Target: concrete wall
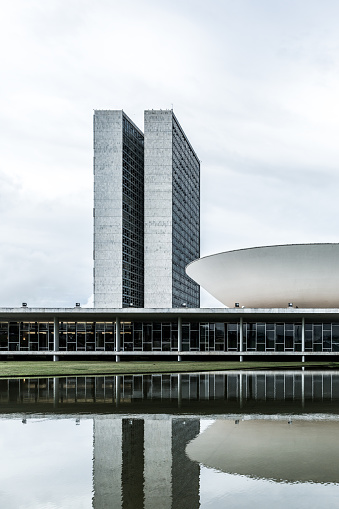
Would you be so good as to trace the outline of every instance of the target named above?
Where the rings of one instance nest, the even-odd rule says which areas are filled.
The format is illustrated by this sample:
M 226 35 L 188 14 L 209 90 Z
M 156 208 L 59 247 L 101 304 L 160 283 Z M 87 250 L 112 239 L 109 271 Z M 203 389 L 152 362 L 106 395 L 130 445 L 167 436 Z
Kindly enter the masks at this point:
M 146 308 L 172 308 L 172 302 L 172 111 L 147 110 L 145 114 L 144 134 L 145 152 L 145 203 L 144 214 L 145 218 L 144 255 L 144 277 L 145 299 L 144 304 Z
M 98 111 L 94 112 L 94 254 L 94 306 L 99 308 L 122 307 L 122 152 L 123 148 L 122 123 L 123 111 Z

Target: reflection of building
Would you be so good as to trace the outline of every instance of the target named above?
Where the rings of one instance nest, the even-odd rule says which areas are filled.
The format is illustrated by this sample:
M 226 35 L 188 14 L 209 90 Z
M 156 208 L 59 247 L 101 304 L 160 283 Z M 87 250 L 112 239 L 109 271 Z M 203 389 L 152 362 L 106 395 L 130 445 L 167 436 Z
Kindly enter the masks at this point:
M 160 417 L 143 416 L 143 418 L 116 418 L 94 417 L 94 448 L 93 471 L 94 486 L 93 509 L 105 509 L 110 506 L 117 509 L 130 507 L 150 509 L 199 509 L 199 466 L 189 460 L 185 453 L 186 445 L 199 434 L 200 424 L 198 419 L 183 419 L 170 416 Z
M 339 483 L 339 475 L 337 467 L 339 460 L 338 429 L 338 422 L 333 422 L 322 419 L 318 420 L 292 419 L 280 416 L 280 420 L 233 420 L 221 419 L 216 421 L 206 430 L 188 445 L 187 452 L 191 460 L 217 470 L 232 474 L 242 475 L 257 478 L 296 483 L 304 482 L 321 483 Z
M 93 445 L 94 449 L 93 458 L 93 488 L 94 492 L 93 501 L 93 507 L 96 509 L 105 509 L 109 507 L 117 508 L 121 507 L 122 493 L 121 475 L 122 469 L 122 419 L 116 419 L 112 420 L 103 418 L 94 418 L 93 429 Z
M 97 413 L 104 414 L 111 413 L 113 408 L 118 408 L 120 413 L 128 412 L 134 415 L 146 413 L 153 415 L 181 411 L 187 413 L 209 414 L 242 413 L 275 413 L 280 410 L 282 402 L 287 413 L 316 413 L 320 411 L 321 405 L 326 402 L 326 408 L 334 414 L 339 413 L 339 372 L 332 370 L 325 374 L 318 371 L 298 371 L 243 372 L 172 374 L 81 377 L 0 380 L 0 392 L 1 410 L 0 415 L 19 412 L 24 410 L 27 414 L 56 412 L 61 414 L 78 413 L 86 413 L 94 405 Z
M 200 163 L 172 110 L 158 111 L 145 111 L 145 137 L 123 111 L 98 110 L 94 115 L 94 302 L 96 308 L 156 307 L 165 308 L 180 307 L 184 304 L 188 307 L 199 307 L 199 286 L 185 274 L 185 266 L 200 255 Z
M 192 509 L 200 507 L 199 502 L 199 478 L 200 468 L 198 464 L 193 464 L 186 454 L 186 445 L 198 435 L 200 428 L 199 420 L 190 418 L 175 418 L 172 422 L 172 454 L 173 458 L 172 469 L 172 509 Z

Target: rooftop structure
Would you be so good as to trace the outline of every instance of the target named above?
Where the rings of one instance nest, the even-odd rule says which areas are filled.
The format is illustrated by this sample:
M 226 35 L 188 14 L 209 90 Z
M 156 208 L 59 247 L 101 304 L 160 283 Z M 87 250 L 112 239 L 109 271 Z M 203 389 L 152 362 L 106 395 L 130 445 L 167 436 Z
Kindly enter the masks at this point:
M 305 308 L 337 308 L 339 304 L 339 244 L 331 243 L 327 244 L 302 244 L 269 246 L 231 251 L 208 256 L 194 261 L 187 268 L 187 274 L 227 307 L 236 306 L 254 308 L 282 308 L 287 306 Z

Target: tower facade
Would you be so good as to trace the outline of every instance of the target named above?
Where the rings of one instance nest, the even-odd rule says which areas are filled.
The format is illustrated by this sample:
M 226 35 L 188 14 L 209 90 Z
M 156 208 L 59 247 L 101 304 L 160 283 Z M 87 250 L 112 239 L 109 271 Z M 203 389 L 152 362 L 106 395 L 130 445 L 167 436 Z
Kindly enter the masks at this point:
M 140 415 L 139 418 L 129 418 L 102 416 L 96 416 L 93 421 L 93 509 L 138 507 L 148 509 L 187 509 L 200 507 L 199 485 L 200 465 L 189 459 L 185 452 L 187 444 L 199 435 L 200 421 L 196 418 L 181 418 L 168 415 L 164 417 L 145 415 Z
M 144 308 L 200 307 L 199 286 L 185 274 L 185 266 L 200 256 L 200 162 L 172 110 L 145 111 L 145 136 L 122 110 L 96 110 L 94 116 L 94 306 L 98 308 L 116 308 L 135 307 Z
M 94 306 L 103 308 L 144 307 L 144 157 L 144 141 L 142 133 L 123 111 L 97 110 L 94 114 L 94 279 Z
M 145 138 L 145 259 L 145 308 L 200 307 L 200 293 L 199 286 L 185 274 L 185 266 L 200 256 L 200 162 L 172 110 L 147 110 L 145 114 L 144 132 Z

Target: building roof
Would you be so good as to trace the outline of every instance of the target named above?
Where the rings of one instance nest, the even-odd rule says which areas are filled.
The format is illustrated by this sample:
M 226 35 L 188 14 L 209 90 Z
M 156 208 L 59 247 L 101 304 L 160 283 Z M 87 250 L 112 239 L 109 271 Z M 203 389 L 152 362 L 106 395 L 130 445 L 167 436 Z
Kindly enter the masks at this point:
M 283 308 L 292 303 L 294 307 L 307 308 L 334 308 L 339 307 L 339 243 L 328 243 L 326 244 L 299 244 L 266 246 L 230 251 L 212 255 L 196 260 L 186 267 L 186 271 L 188 275 L 227 307 L 234 307 L 237 302 L 240 307 L 259 308 Z
M 226 322 L 237 323 L 242 317 L 245 322 L 283 322 L 298 323 L 304 317 L 307 322 L 339 322 L 339 308 L 316 308 L 293 308 L 289 307 L 281 308 L 258 309 L 252 308 L 159 308 L 155 309 L 135 308 L 83 308 L 79 307 L 69 308 L 51 308 L 17 307 L 15 308 L 0 308 L 0 321 L 52 321 L 56 317 L 59 321 L 82 322 L 103 321 L 112 322 L 118 318 L 123 321 L 151 321 L 174 322 L 180 317 L 183 323 L 187 321 L 212 322 Z

